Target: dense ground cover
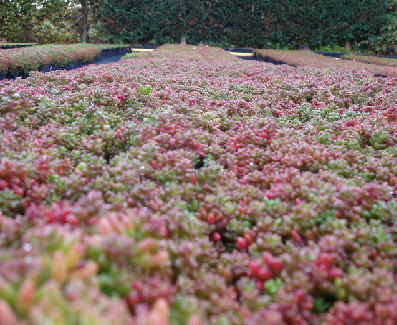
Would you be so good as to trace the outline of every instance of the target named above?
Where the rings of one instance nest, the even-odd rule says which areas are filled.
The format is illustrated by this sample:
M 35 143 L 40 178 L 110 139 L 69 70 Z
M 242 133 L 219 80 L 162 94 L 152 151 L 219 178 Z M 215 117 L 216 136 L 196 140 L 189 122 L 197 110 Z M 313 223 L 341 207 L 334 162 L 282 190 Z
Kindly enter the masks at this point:
M 367 63 L 385 66 L 397 67 L 397 60 L 394 58 L 388 58 L 373 56 L 366 56 L 350 54 L 346 54 L 342 56 L 341 55 L 341 59 L 346 60 L 352 60 Z
M 320 68 L 335 68 L 340 70 L 343 69 L 348 71 L 355 70 L 359 71 L 364 70 L 376 75 L 395 77 L 397 76 L 397 69 L 393 65 L 387 66 L 386 65 L 382 59 L 377 60 L 376 58 L 366 60 L 362 57 L 353 61 L 349 61 L 350 55 L 344 58 L 348 60 L 342 60 L 329 57 L 309 51 L 274 50 L 259 49 L 254 51 L 257 57 L 264 60 L 269 59 L 285 63 L 292 66 L 310 66 Z
M 38 70 L 50 64 L 54 64 L 62 66 L 67 66 L 70 62 L 81 61 L 91 61 L 100 55 L 101 49 L 95 46 L 69 45 L 44 45 L 42 46 L 36 46 L 20 48 L 0 50 L 0 74 L 13 73 L 19 72 L 26 73 L 34 70 Z
M 23 73 L 27 74 L 31 71 L 39 70 L 50 64 L 65 67 L 72 62 L 88 62 L 93 60 L 101 54 L 102 50 L 111 49 L 115 49 L 121 47 L 125 47 L 125 45 L 101 44 L 73 44 L 71 45 L 44 45 L 10 49 L 0 49 L 0 74 L 15 73 Z
M 103 66 L 91 66 L 73 71 L 33 72 L 29 79 L 0 82 L 0 317 L 6 325 L 79 324 L 150 325 L 253 324 L 283 325 L 392 324 L 397 322 L 396 234 L 395 219 L 397 212 L 397 103 L 396 78 L 375 78 L 371 73 L 332 69 L 302 68 L 239 60 L 219 48 L 163 46 L 145 58 L 134 58 Z

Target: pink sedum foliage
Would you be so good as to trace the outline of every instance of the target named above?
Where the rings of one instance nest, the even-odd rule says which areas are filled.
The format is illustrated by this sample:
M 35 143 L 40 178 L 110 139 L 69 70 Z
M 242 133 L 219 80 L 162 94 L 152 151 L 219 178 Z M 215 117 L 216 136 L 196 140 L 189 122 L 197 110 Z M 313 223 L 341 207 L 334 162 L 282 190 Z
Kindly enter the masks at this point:
M 266 63 L 240 60 L 217 48 L 165 45 L 144 58 L 135 58 L 108 65 L 90 66 L 70 72 L 32 73 L 28 79 L 0 82 L 0 325 L 74 324 L 161 325 L 210 325 L 231 324 L 307 325 L 366 324 L 387 325 L 397 323 L 396 244 L 395 217 L 397 213 L 397 97 L 395 77 L 376 78 L 371 71 L 345 71 L 343 67 L 327 70 L 311 67 L 276 66 Z

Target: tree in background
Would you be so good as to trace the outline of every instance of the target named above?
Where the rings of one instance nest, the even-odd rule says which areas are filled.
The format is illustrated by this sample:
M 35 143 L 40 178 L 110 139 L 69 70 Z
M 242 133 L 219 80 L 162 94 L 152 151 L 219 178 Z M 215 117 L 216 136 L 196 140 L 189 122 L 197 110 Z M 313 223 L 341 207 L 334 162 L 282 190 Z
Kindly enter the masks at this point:
M 69 1 L 64 1 L 61 6 L 59 6 L 57 11 L 55 11 L 50 15 L 46 16 L 44 20 L 42 20 L 36 24 L 33 29 L 33 36 L 36 42 L 41 43 L 73 43 L 79 41 L 79 33 L 75 25 L 75 18 L 78 14 L 78 8 L 75 7 L 74 4 Z
M 38 0 L 34 2 L 25 0 L 4 0 L 0 7 L 0 20 L 3 24 L 0 24 L 0 38 L 4 37 L 10 40 L 18 42 L 34 42 L 36 41 L 34 33 L 35 26 L 39 25 L 42 21 L 46 21 L 50 18 L 57 21 L 62 12 L 64 12 L 67 6 L 67 1 L 61 0 Z
M 19 0 L 5 0 L 0 5 L 0 38 L 4 38 L 14 42 L 64 43 L 71 42 L 88 42 L 90 33 L 90 25 L 96 26 L 99 16 L 102 0 L 39 0 L 35 1 Z
M 263 23 L 262 19 L 263 13 L 263 0 L 232 0 L 228 1 L 223 0 L 219 1 L 210 1 L 211 10 L 209 30 L 209 43 L 230 46 L 239 46 L 262 47 L 263 41 L 266 37 L 265 32 L 266 28 Z
M 240 2 L 236 0 L 232 1 L 234 5 L 225 5 L 226 1 L 206 0 L 143 0 L 138 2 L 133 0 L 110 0 L 103 3 L 102 12 L 102 29 L 104 40 L 119 42 L 151 44 L 178 43 L 185 39 L 189 43 L 196 44 L 200 42 L 215 44 L 227 42 L 228 37 L 223 35 L 232 30 L 232 23 L 233 17 L 239 16 L 233 11 L 236 3 Z M 223 21 L 226 14 L 229 18 L 229 29 L 224 28 Z M 249 12 L 251 12 L 251 3 L 249 6 Z M 252 19 L 250 13 L 247 18 Z M 214 20 L 219 18 L 219 22 Z M 251 20 L 245 20 L 246 23 Z
M 105 1 L 101 0 L 75 0 L 75 5 L 78 9 L 77 14 L 76 27 L 79 31 L 80 37 L 80 41 L 84 43 L 90 42 L 90 37 L 97 41 L 99 36 L 96 30 L 98 26 L 98 22 L 100 21 L 101 7 Z
M 100 10 L 101 22 L 99 27 L 101 39 L 106 42 L 111 42 L 118 43 L 122 42 L 127 43 L 133 43 L 139 40 L 146 43 L 150 41 L 153 37 L 151 32 L 152 26 L 156 24 L 148 19 L 148 13 L 151 8 L 153 1 L 149 0 L 132 1 L 130 0 L 109 0 L 103 2 Z
M 387 15 L 387 22 L 381 29 L 379 34 L 373 36 L 362 42 L 366 46 L 372 51 L 376 53 L 388 55 L 397 55 L 397 0 L 390 0 Z
M 211 20 L 212 6 L 210 5 L 210 1 L 190 0 L 164 0 L 155 2 L 148 16 L 150 20 L 156 23 L 157 30 L 153 37 L 156 39 L 164 39 L 168 42 L 179 42 L 184 43 L 185 41 L 196 44 L 202 41 L 208 41 L 209 37 L 209 29 L 214 27 Z
M 294 48 L 315 47 L 326 45 L 344 45 L 347 43 L 358 43 L 376 34 L 384 24 L 386 19 L 387 5 L 388 0 L 363 0 L 359 1 L 353 0 L 281 0 L 276 2 L 272 0 L 263 0 L 263 4 L 264 20 L 268 22 L 269 35 L 273 42 Z
M 0 7 L 0 39 L 5 38 L 10 41 L 47 43 L 52 42 L 104 42 L 140 44 L 150 44 L 179 43 L 182 38 L 193 44 L 203 42 L 211 45 L 267 48 L 274 47 L 303 48 L 352 44 L 356 46 L 359 44 L 385 51 L 395 47 L 397 33 L 396 0 L 246 0 L 52 0 L 1 0 Z
M 338 23 L 341 24 L 337 30 L 339 43 L 341 45 L 346 44 L 347 48 L 351 42 L 356 46 L 360 43 L 378 34 L 381 29 L 387 22 L 387 13 L 389 5 L 389 0 L 362 0 L 358 1 L 354 0 L 338 0 L 339 3 L 337 8 L 344 8 L 338 10 L 340 13 Z
M 386 20 L 386 16 L 389 0 L 282 0 L 278 1 L 268 0 L 209 0 L 205 1 L 193 0 L 143 0 L 139 1 L 131 0 L 110 0 L 104 2 L 102 8 L 102 35 L 105 40 L 117 42 L 136 43 L 153 43 L 160 44 L 170 42 L 179 42 L 182 35 L 186 37 L 188 42 L 196 44 L 202 41 L 212 44 L 262 47 L 278 45 L 282 47 L 296 48 L 315 47 L 327 45 L 344 45 L 348 43 L 358 44 L 379 32 Z

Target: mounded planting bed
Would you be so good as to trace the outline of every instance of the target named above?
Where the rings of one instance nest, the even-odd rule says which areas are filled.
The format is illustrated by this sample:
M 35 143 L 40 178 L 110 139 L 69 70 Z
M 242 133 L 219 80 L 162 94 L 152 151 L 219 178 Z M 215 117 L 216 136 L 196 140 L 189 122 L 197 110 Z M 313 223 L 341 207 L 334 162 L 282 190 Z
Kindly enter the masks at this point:
M 29 72 L 36 71 L 47 72 L 62 69 L 70 70 L 78 68 L 96 61 L 110 56 L 119 55 L 130 52 L 130 47 L 125 45 L 101 44 L 74 44 L 70 45 L 50 45 L 34 46 L 27 48 L 17 48 L 9 50 L 0 50 L 0 81 L 4 79 L 15 79 L 19 77 L 25 78 L 29 76 Z
M 376 76 L 387 77 L 397 77 L 397 69 L 394 63 L 393 59 L 380 58 L 371 56 L 358 56 L 346 55 L 340 56 L 341 59 L 327 56 L 310 51 L 284 50 L 260 49 L 262 50 L 254 50 L 255 55 L 258 60 L 272 63 L 277 65 L 286 64 L 293 66 L 308 66 L 327 69 L 335 68 L 350 71 L 354 70 L 357 71 L 364 70 L 371 73 Z
M 390 58 L 373 56 L 365 55 L 359 56 L 361 55 L 346 54 L 342 56 L 341 55 L 341 59 L 346 60 L 350 60 L 357 61 L 370 64 L 374 64 L 384 66 L 397 67 L 397 59 L 395 58 Z
M 194 325 L 208 324 L 219 325 L 280 325 L 397 324 L 396 240 L 397 192 L 397 103 L 396 78 L 375 78 L 371 73 L 333 69 L 299 68 L 239 60 L 220 48 L 163 46 L 145 58 L 135 58 L 108 65 L 86 67 L 75 71 L 32 72 L 30 78 L 0 82 L 0 320 L 7 325 L 77 324 Z

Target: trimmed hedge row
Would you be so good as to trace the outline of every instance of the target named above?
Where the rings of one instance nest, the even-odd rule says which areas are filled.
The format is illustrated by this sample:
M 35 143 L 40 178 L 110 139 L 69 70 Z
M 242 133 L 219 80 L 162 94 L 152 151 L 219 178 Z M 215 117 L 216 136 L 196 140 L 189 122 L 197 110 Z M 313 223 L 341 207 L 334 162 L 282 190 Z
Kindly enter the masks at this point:
M 238 46 L 264 48 L 277 44 L 294 48 L 300 48 L 308 46 L 320 46 L 332 44 L 344 45 L 348 41 L 360 41 L 376 34 L 387 21 L 386 15 L 388 7 L 388 0 L 365 0 L 361 1 L 345 0 L 328 1 L 324 0 L 284 0 L 280 1 L 260 0 L 219 0 L 215 1 L 157 0 L 142 0 L 138 2 L 131 0 L 120 1 L 116 0 L 105 1 L 102 8 L 103 22 L 102 36 L 108 41 L 121 41 L 126 43 L 161 44 L 180 41 L 182 35 L 186 35 L 188 43 L 196 44 L 202 41 L 212 45 L 227 46 L 232 44 Z

